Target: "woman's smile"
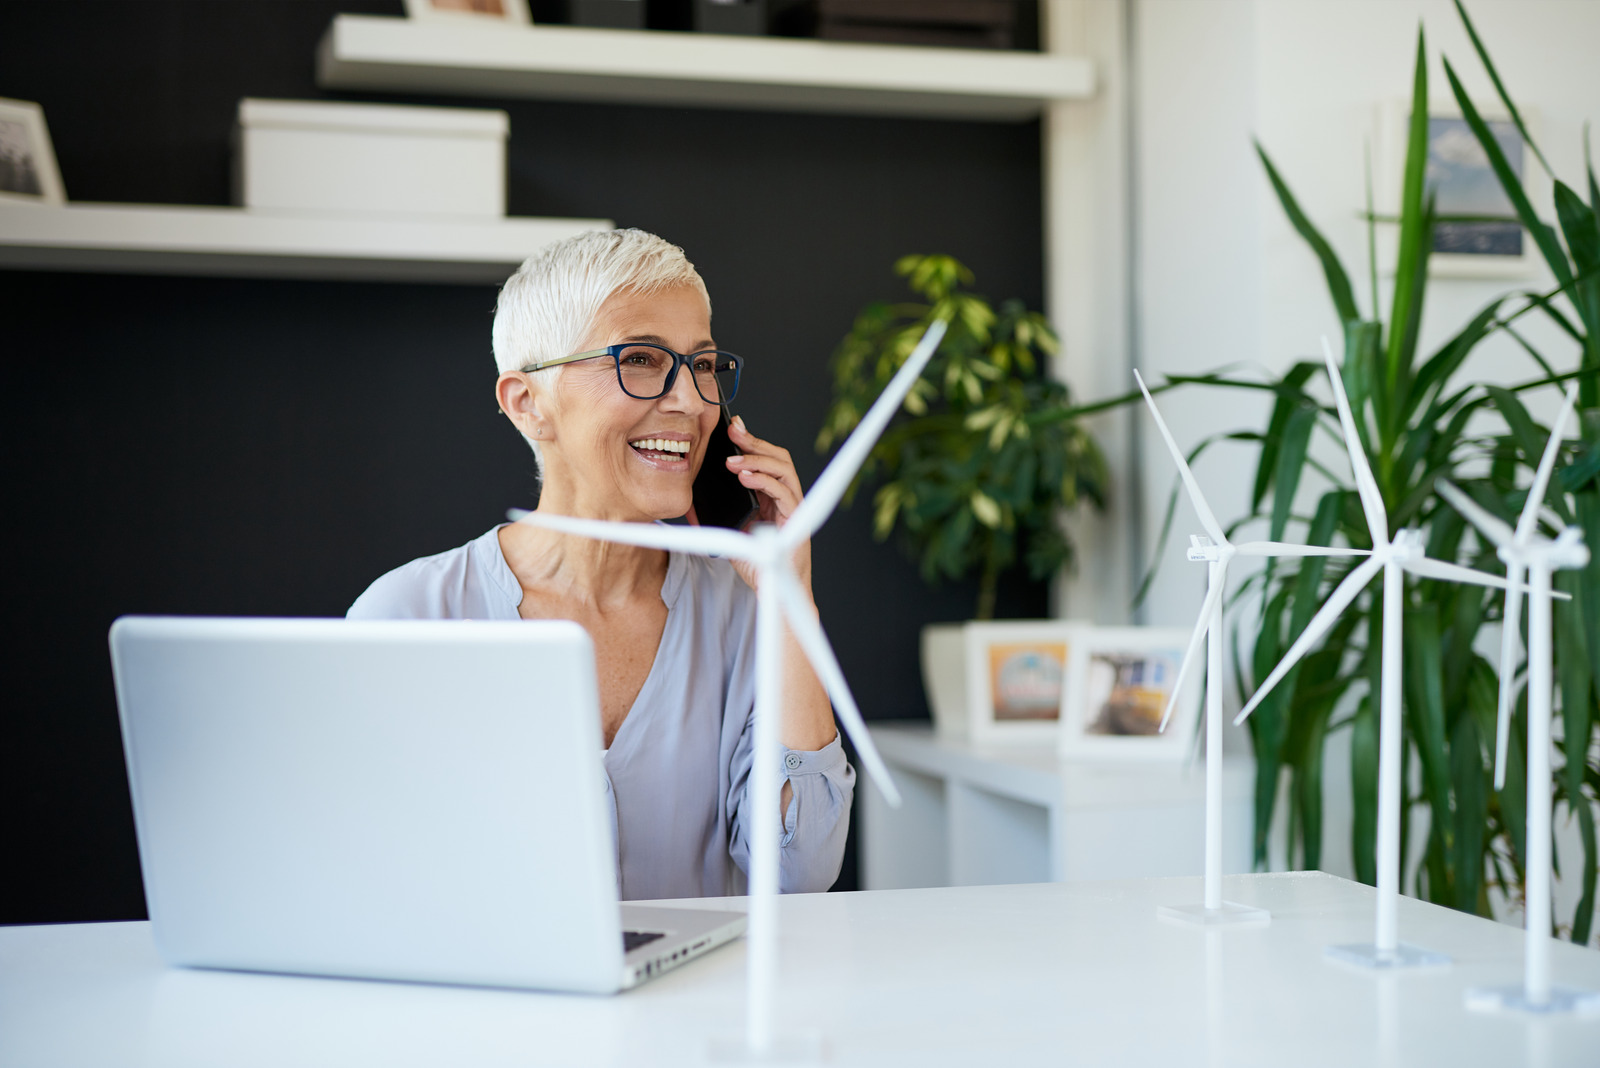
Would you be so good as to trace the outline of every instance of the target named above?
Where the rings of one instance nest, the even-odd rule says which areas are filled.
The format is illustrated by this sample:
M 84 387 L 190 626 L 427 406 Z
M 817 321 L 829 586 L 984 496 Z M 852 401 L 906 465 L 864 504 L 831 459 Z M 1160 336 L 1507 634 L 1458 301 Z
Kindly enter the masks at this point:
M 631 439 L 627 443 L 641 461 L 658 470 L 674 472 L 687 472 L 690 468 L 690 457 L 692 453 L 692 438 L 688 434 L 660 432 Z

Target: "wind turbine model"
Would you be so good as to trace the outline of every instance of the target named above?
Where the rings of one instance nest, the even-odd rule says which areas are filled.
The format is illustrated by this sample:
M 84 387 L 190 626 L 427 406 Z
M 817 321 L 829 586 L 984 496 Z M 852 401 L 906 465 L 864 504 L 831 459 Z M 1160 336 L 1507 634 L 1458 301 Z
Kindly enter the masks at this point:
M 1222 867 L 1223 673 L 1223 598 L 1228 566 L 1235 556 L 1338 556 L 1369 555 L 1362 550 L 1263 542 L 1231 543 L 1217 520 L 1137 369 L 1134 375 L 1176 465 L 1188 495 L 1209 537 L 1193 536 L 1187 559 L 1208 564 L 1208 590 L 1159 728 L 1164 732 L 1182 692 L 1183 682 L 1204 638 L 1207 642 L 1206 707 L 1206 791 L 1204 901 L 1202 905 L 1158 906 L 1159 916 L 1200 925 L 1259 924 L 1271 920 L 1267 910 L 1222 901 Z
M 1468 1008 L 1491 1011 L 1508 1009 L 1543 1014 L 1600 1012 L 1600 992 L 1552 985 L 1550 973 L 1551 918 L 1552 824 L 1551 774 L 1552 658 L 1551 582 L 1553 570 L 1583 568 L 1590 559 L 1581 528 L 1566 526 L 1554 540 L 1538 534 L 1537 522 L 1566 424 L 1576 401 L 1576 385 L 1567 394 L 1515 530 L 1449 482 L 1438 482 L 1440 493 L 1486 537 L 1499 547 L 1499 556 L 1507 563 L 1510 584 L 1504 614 L 1501 669 L 1502 683 L 1497 731 L 1496 788 L 1503 788 L 1506 743 L 1508 738 L 1516 635 L 1520 620 L 1520 582 L 1525 569 L 1530 587 L 1527 782 L 1526 932 L 1523 984 L 1467 990 L 1465 997 Z
M 791 556 L 830 516 L 878 439 L 936 349 L 948 324 L 936 320 L 783 526 L 760 524 L 747 533 L 720 528 L 593 520 L 513 510 L 511 519 L 568 534 L 671 551 L 745 560 L 757 565 L 756 674 L 752 771 L 748 787 L 751 798 L 761 799 L 750 825 L 749 918 L 746 1031 L 740 1048 L 714 1051 L 732 1058 L 816 1057 L 804 1039 L 775 1042 L 773 1013 L 777 968 L 777 888 L 779 864 L 779 820 L 763 806 L 780 798 L 778 724 L 781 707 L 781 623 L 784 619 L 818 675 L 870 775 L 892 807 L 901 799 L 873 742 L 820 623 L 808 608 L 791 566 Z
M 1327 956 L 1360 966 L 1387 969 L 1449 964 L 1449 957 L 1397 941 L 1397 909 L 1399 897 L 1402 736 L 1402 644 L 1404 572 L 1410 572 L 1424 578 L 1504 588 L 1507 581 L 1462 566 L 1426 557 L 1419 532 L 1405 529 L 1390 539 L 1386 509 L 1378 486 L 1372 474 L 1332 349 L 1323 337 L 1325 359 L 1358 492 L 1374 544 L 1370 557 L 1351 571 L 1330 596 L 1234 721 L 1241 724 L 1332 625 L 1380 570 L 1383 574 L 1378 822 L 1377 835 L 1377 909 L 1375 943 L 1328 946 Z

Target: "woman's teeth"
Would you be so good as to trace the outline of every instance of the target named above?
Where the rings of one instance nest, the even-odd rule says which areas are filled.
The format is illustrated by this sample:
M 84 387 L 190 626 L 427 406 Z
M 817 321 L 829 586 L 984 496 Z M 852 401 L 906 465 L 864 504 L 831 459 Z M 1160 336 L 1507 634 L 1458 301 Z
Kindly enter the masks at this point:
M 689 442 L 664 439 L 644 439 L 630 442 L 631 447 L 642 452 L 651 452 L 668 453 L 675 456 L 686 455 L 689 450 Z

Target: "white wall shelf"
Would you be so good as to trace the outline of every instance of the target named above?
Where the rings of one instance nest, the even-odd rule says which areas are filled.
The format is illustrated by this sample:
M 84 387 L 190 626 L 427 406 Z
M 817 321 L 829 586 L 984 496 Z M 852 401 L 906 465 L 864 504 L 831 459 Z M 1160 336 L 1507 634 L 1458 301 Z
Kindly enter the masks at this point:
M 88 203 L 59 206 L 0 207 L 0 268 L 168 274 L 460 283 L 500 283 L 531 253 L 547 243 L 585 230 L 612 228 L 605 219 L 456 217 L 440 218 L 292 214 L 220 207 L 183 207 Z
M 1204 765 L 1062 760 L 1053 744 L 984 744 L 936 736 L 928 726 L 873 724 L 871 733 L 903 796 L 903 806 L 892 810 L 873 787 L 857 789 L 863 808 L 861 837 L 863 890 L 1165 876 L 1198 875 L 1203 871 L 1204 817 Z M 1224 871 L 1250 871 L 1254 770 L 1248 761 L 1227 761 L 1224 772 Z
M 425 22 L 384 16 L 337 15 L 324 36 L 318 54 L 318 84 L 329 88 L 814 112 L 835 112 L 1003 121 L 1037 117 L 1049 102 L 1092 97 L 1095 90 L 1095 66 L 1086 59 L 1055 54 L 881 45 L 794 39 L 550 26 Z

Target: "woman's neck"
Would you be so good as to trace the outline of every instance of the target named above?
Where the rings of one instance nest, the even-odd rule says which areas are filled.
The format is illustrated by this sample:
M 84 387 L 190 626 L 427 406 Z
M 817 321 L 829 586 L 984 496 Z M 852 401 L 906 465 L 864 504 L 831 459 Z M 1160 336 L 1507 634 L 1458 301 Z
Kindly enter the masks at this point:
M 524 590 L 533 590 L 582 603 L 599 610 L 626 605 L 641 596 L 659 596 L 665 578 L 668 556 L 667 552 L 560 533 L 515 522 L 500 529 L 499 541 L 505 560 Z

